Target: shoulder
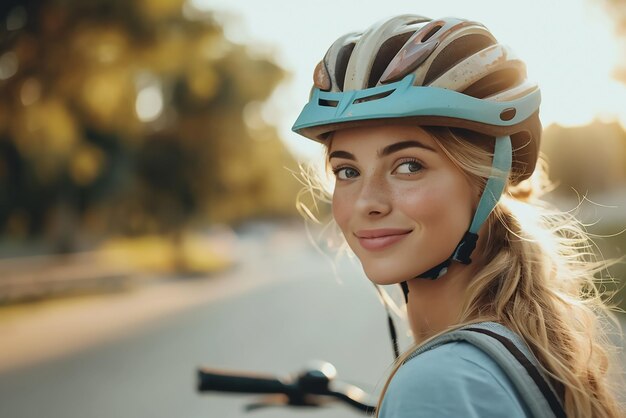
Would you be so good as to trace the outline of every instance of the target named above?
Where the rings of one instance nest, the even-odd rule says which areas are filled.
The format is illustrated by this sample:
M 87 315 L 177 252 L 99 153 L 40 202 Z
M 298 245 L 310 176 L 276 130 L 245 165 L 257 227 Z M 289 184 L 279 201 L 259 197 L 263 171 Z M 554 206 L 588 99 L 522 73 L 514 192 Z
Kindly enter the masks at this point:
M 522 401 L 513 385 L 502 369 L 483 351 L 469 343 L 460 341 L 445 344 L 423 353 L 411 359 L 399 368 L 389 384 L 381 406 L 380 418 L 399 418 L 415 416 L 418 411 L 420 417 L 454 417 L 458 416 L 473 417 L 527 417 Z

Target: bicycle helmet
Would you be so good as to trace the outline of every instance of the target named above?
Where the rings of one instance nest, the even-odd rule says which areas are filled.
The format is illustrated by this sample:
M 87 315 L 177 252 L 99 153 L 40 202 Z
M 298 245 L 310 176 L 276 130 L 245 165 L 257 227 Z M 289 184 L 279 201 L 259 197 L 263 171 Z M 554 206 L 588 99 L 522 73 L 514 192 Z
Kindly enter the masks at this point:
M 527 79 L 525 64 L 506 46 L 498 43 L 486 27 L 479 23 L 456 18 L 431 19 L 414 15 L 403 15 L 379 22 L 362 33 L 349 33 L 335 41 L 314 71 L 314 86 L 310 100 L 293 127 L 294 132 L 323 143 L 334 130 L 369 124 L 412 122 L 422 125 L 455 127 L 464 128 L 495 137 L 505 135 L 510 136 L 513 144 L 513 162 L 514 180 L 518 182 L 529 177 L 533 171 L 537 160 L 541 133 L 541 126 L 538 115 L 540 96 L 538 86 Z M 448 94 L 437 92 L 437 88 L 461 94 Z M 431 89 L 416 89 L 412 86 L 427 86 Z
M 510 174 L 514 184 L 528 178 L 536 168 L 542 127 L 539 118 L 540 91 L 536 84 L 528 80 L 525 65 L 508 47 L 498 42 L 485 26 L 476 22 L 450 17 L 434 20 L 419 15 L 402 15 L 378 22 L 362 33 L 348 33 L 335 41 L 314 71 L 314 83 L 309 100 L 291 130 L 321 143 L 327 142 L 335 130 L 358 126 L 405 123 L 428 126 L 442 126 L 470 130 L 495 138 L 491 175 L 486 184 L 470 227 L 449 259 L 415 277 L 433 279 L 443 276 L 452 260 L 469 265 L 478 237 L 477 232 L 499 200 Z M 405 297 L 408 303 L 408 287 L 406 282 L 401 282 Z

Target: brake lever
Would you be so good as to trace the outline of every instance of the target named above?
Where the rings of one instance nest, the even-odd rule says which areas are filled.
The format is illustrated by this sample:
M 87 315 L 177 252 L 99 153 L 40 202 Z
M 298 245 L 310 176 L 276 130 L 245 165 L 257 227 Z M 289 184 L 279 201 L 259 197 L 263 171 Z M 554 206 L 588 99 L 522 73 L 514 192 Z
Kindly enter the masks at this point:
M 311 407 L 317 408 L 324 407 L 328 404 L 332 403 L 333 399 L 328 399 L 321 396 L 307 395 L 304 399 L 298 398 L 291 398 L 282 394 L 277 394 L 275 395 L 270 395 L 262 397 L 256 402 L 245 405 L 245 411 L 248 412 L 268 407 L 277 407 L 292 406 L 300 408 L 303 407 Z
M 257 402 L 246 404 L 244 408 L 246 412 L 248 412 L 264 408 L 275 406 L 283 406 L 288 405 L 289 401 L 287 396 L 283 394 L 273 394 L 275 395 L 270 395 L 259 398 Z

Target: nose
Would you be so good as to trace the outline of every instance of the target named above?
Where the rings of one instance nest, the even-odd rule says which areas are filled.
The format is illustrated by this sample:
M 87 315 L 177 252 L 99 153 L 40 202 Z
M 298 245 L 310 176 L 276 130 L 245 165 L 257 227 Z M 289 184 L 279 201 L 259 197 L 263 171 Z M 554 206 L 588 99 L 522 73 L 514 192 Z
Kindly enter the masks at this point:
M 362 175 L 361 187 L 355 204 L 355 208 L 360 214 L 371 217 L 374 216 L 383 216 L 389 213 L 392 207 L 389 188 L 384 179 L 379 176 L 369 176 Z

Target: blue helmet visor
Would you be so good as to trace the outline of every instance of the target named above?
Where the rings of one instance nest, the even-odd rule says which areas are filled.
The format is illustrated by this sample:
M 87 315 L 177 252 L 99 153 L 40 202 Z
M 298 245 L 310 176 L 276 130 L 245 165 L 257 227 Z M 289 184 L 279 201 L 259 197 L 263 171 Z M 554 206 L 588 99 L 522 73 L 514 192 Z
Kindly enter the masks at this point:
M 414 75 L 410 74 L 398 82 L 366 89 L 341 92 L 326 92 L 314 87 L 310 100 L 303 109 L 292 128 L 293 131 L 315 140 L 321 140 L 323 134 L 346 126 L 359 125 L 359 121 L 383 119 L 410 118 L 416 120 L 417 124 L 466 128 L 493 135 L 509 135 L 521 129 L 515 129 L 538 111 L 541 99 L 538 89 L 518 99 L 502 102 L 479 99 L 451 90 L 437 87 L 413 86 Z

